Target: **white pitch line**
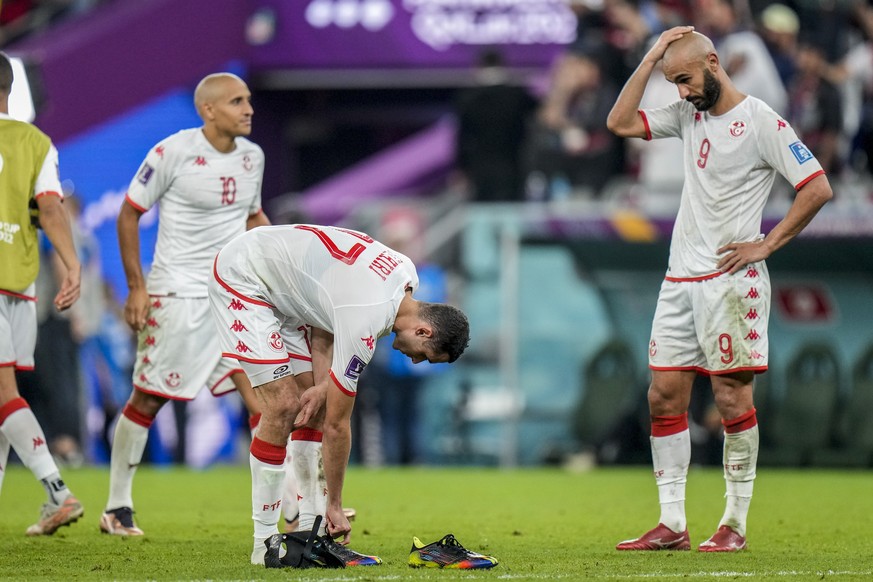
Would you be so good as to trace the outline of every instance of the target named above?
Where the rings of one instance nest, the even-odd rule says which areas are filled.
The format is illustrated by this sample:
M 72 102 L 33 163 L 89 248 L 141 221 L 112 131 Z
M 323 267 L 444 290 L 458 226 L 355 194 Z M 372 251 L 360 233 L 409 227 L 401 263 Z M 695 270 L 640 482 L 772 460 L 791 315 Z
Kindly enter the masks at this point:
M 819 577 L 830 576 L 873 576 L 873 571 L 847 571 L 819 570 L 817 571 L 774 571 L 750 572 L 728 571 L 704 571 L 684 573 L 680 572 L 671 573 L 655 572 L 632 574 L 594 574 L 589 572 L 584 574 L 585 579 L 610 579 L 671 578 L 736 578 L 740 577 L 751 578 L 755 577 L 770 578 L 774 577 L 787 578 L 815 575 Z M 503 580 L 529 579 L 534 580 L 579 579 L 580 573 L 566 574 L 537 574 L 533 573 L 521 574 L 506 573 L 495 576 L 493 571 L 484 571 L 480 572 L 463 571 L 464 577 L 474 574 L 481 574 L 488 577 Z M 408 579 L 403 575 L 381 575 L 341 576 L 326 578 L 318 578 L 319 582 L 324 582 L 385 581 Z

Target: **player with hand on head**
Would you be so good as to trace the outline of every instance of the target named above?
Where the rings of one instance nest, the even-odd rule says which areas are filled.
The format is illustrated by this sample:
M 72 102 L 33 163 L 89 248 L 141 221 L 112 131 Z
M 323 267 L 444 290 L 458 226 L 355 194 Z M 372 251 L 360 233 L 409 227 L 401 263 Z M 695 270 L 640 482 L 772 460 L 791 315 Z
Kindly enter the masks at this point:
M 25 530 L 28 536 L 51 535 L 60 527 L 74 522 L 85 513 L 82 505 L 65 484 L 46 443 L 45 434 L 27 402 L 19 393 L 14 370 L 29 370 L 33 368 L 37 329 L 35 282 L 39 268 L 37 224 L 32 221 L 31 209 L 34 202 L 38 210 L 38 224 L 50 240 L 66 270 L 60 289 L 53 301 L 58 312 L 69 308 L 79 299 L 81 268 L 74 246 L 69 216 L 62 204 L 63 195 L 58 172 L 58 152 L 48 136 L 31 124 L 13 119 L 9 114 L 9 99 L 14 78 L 11 59 L 0 51 L 0 196 L 0 487 L 5 475 L 10 448 L 14 449 L 23 463 L 44 486 L 48 497 L 42 508 L 39 521 Z
M 194 91 L 194 102 L 203 127 L 181 130 L 153 146 L 130 185 L 117 222 L 120 249 L 129 289 L 124 311 L 127 323 L 138 335 L 137 357 L 134 370 L 132 393 L 117 422 L 111 452 L 109 499 L 100 521 L 101 532 L 119 535 L 144 535 L 133 521 L 132 482 L 147 442 L 149 429 L 162 406 L 170 400 L 192 400 L 205 385 L 217 396 L 238 389 L 252 415 L 258 410 L 246 376 L 234 361 L 222 358 L 207 298 L 207 284 L 214 257 L 224 244 L 247 229 L 270 224 L 260 206 L 265 155 L 260 147 L 245 138 L 250 134 L 253 113 L 250 91 L 242 79 L 229 73 L 216 73 L 204 77 Z M 139 220 L 154 204 L 160 204 L 160 219 L 152 269 L 146 282 L 140 262 Z
M 697 373 L 710 375 L 714 397 L 725 431 L 723 459 L 727 507 L 715 533 L 698 547 L 703 552 L 732 552 L 745 549 L 747 517 L 755 479 L 759 443 L 758 426 L 753 400 L 754 377 L 768 368 L 768 320 L 771 291 L 765 259 L 797 236 L 834 194 L 820 164 L 799 139 L 790 125 L 761 100 L 738 91 L 726 74 L 710 39 L 686 25 L 663 32 L 624 86 L 607 120 L 608 128 L 619 136 L 652 139 L 675 137 L 683 140 L 685 180 L 672 236 L 668 270 L 658 298 L 649 347 L 649 364 L 652 376 L 647 398 L 652 422 L 651 447 L 661 509 L 660 524 L 639 538 L 618 543 L 618 550 L 686 550 L 690 548 L 684 501 L 691 452 L 687 414 L 693 381 Z M 796 188 L 796 197 L 783 219 L 764 236 L 760 233 L 763 210 L 778 171 Z M 677 86 L 680 100 L 660 109 L 639 109 L 645 86 L 659 61 L 666 79 Z
M 462 354 L 469 341 L 469 326 L 466 316 L 453 306 L 420 302 L 412 297 L 419 283 L 415 267 L 408 258 L 360 232 L 335 227 L 299 224 L 261 228 L 239 235 L 219 252 L 209 287 L 210 302 L 225 356 L 237 358 L 251 381 L 262 412 L 261 422 L 251 446 L 252 498 L 255 538 L 251 561 L 263 564 L 266 540 L 278 532 L 285 444 L 292 429 L 319 423 L 323 429 L 323 461 L 328 493 L 325 516 L 328 536 L 349 543 L 351 527 L 342 507 L 342 492 L 351 443 L 350 420 L 360 374 L 371 359 L 378 338 L 393 331 L 397 334 L 393 346 L 416 362 L 453 362 Z M 293 376 L 285 343 L 287 336 L 301 326 L 311 326 L 312 369 L 315 385 L 303 391 Z

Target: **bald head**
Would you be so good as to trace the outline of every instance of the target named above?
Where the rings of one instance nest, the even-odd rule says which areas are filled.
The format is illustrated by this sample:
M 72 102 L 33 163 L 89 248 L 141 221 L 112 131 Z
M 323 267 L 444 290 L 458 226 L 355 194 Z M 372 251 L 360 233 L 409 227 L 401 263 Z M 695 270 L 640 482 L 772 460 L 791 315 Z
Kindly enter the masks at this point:
M 8 56 L 4 52 L 0 51 L 0 96 L 7 96 L 10 94 L 13 81 L 13 72 L 11 62 Z
M 201 117 L 204 117 L 202 108 L 208 104 L 215 104 L 225 98 L 230 92 L 246 86 L 244 81 L 236 75 L 230 73 L 222 72 L 209 75 L 202 79 L 195 89 L 194 96 L 194 101 L 195 107 Z
M 691 32 L 684 35 L 669 45 L 665 51 L 663 59 L 665 67 L 676 64 L 694 62 L 701 62 L 705 61 L 708 55 L 716 52 L 713 44 L 711 40 L 703 34 L 696 32 Z

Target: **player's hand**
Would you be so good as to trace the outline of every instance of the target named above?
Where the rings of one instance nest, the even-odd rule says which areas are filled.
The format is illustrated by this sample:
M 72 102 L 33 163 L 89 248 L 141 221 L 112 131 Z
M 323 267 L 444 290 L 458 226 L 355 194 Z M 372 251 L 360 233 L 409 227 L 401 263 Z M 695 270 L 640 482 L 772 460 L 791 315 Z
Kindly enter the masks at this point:
M 669 45 L 677 40 L 686 34 L 690 33 L 694 30 L 694 26 L 677 26 L 662 32 L 658 39 L 648 52 L 644 59 L 656 63 L 662 59 Z
M 729 253 L 721 258 L 717 264 L 718 269 L 723 272 L 727 272 L 731 274 L 735 273 L 747 265 L 765 260 L 770 256 L 770 252 L 767 246 L 761 239 L 757 241 L 740 243 L 732 243 L 724 246 L 717 250 L 717 254 Z
M 336 508 L 332 507 L 328 507 L 326 513 L 326 520 L 327 524 L 326 529 L 329 536 L 343 545 L 349 545 L 351 534 L 351 525 L 344 513 L 342 507 Z
M 124 311 L 125 320 L 131 329 L 136 332 L 140 331 L 145 327 L 149 306 L 149 298 L 147 290 L 144 288 L 131 289 L 125 302 Z
M 80 296 L 80 268 L 69 269 L 62 283 L 59 291 L 54 299 L 54 305 L 58 311 L 63 311 L 71 307 Z
M 327 383 L 321 383 L 307 389 L 300 397 L 300 410 L 295 420 L 295 427 L 301 427 L 307 425 L 317 414 L 321 410 L 325 403 L 326 399 Z

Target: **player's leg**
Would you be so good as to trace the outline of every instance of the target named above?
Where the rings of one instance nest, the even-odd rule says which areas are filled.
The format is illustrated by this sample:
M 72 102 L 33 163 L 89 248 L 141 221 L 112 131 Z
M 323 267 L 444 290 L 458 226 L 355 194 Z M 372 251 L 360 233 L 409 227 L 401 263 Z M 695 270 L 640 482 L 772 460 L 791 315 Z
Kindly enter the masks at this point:
M 115 535 L 136 536 L 143 535 L 143 531 L 134 524 L 132 491 L 134 476 L 143 456 L 148 439 L 149 430 L 158 412 L 168 399 L 155 395 L 145 393 L 135 388 L 117 420 L 111 450 L 109 495 L 104 512 L 100 520 L 101 532 Z
M 654 473 L 659 495 L 660 517 L 658 526 L 638 538 L 624 541 L 615 546 L 619 550 L 689 550 L 690 546 L 685 513 L 685 489 L 691 453 L 690 435 L 687 414 L 693 382 L 696 375 L 695 367 L 703 361 L 697 342 L 688 284 L 664 281 L 660 292 L 652 329 L 649 351 L 649 364 L 652 371 L 652 380 L 647 394 L 651 421 L 651 445 Z
M 299 411 L 299 398 L 294 377 L 289 375 L 254 387 L 261 413 L 261 418 L 250 448 L 250 465 L 252 477 L 252 515 L 254 523 L 254 542 L 251 560 L 253 564 L 263 564 L 264 555 L 266 551 L 265 540 L 278 532 L 277 525 L 281 516 L 281 504 L 285 474 L 284 465 L 286 454 L 286 447 L 294 419 Z
M 296 531 L 299 515 L 297 482 L 292 468 L 291 455 L 291 440 L 289 439 L 286 449 L 285 476 L 283 484 L 282 513 L 285 523 L 285 531 Z M 258 402 L 248 377 L 240 369 L 231 375 L 234 384 L 243 401 L 249 416 L 249 425 L 252 437 L 256 436 L 256 430 L 261 418 L 261 414 Z
M 756 472 L 759 443 L 759 434 L 756 413 L 753 403 L 753 372 L 741 372 L 735 374 L 712 377 L 713 391 L 716 405 L 722 417 L 722 422 L 725 428 L 723 456 L 724 474 L 726 485 L 726 509 L 715 534 L 699 546 L 699 551 L 714 552 L 729 552 L 743 550 L 746 544 L 746 525 Z
M 10 448 L 14 449 L 24 464 L 43 485 L 47 494 L 47 501 L 42 507 L 39 521 L 27 529 L 27 535 L 50 535 L 61 526 L 75 522 L 84 512 L 82 505 L 72 494 L 62 479 L 58 468 L 48 449 L 44 432 L 25 399 L 20 395 L 15 377 L 15 367 L 32 368 L 37 326 L 35 303 L 0 294 L 0 436 L 0 460 L 5 468 Z
M 58 468 L 48 449 L 43 431 L 26 401 L 18 394 L 13 366 L 0 367 L 0 432 L 8 443 L 5 448 L 7 458 L 10 445 L 15 450 L 22 462 L 42 484 L 47 494 L 47 501 L 42 507 L 40 519 L 37 523 L 27 528 L 26 535 L 52 535 L 59 527 L 75 522 L 84 512 L 82 505 L 72 494 L 62 479 Z

